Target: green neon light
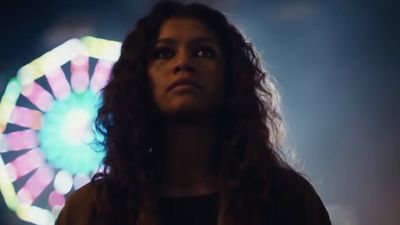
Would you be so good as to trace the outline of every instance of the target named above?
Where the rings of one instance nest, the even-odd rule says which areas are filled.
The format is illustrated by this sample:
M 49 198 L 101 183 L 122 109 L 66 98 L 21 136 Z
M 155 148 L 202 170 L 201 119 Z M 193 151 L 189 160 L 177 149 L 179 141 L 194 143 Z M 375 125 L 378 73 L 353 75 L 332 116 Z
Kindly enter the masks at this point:
M 83 174 L 89 174 L 96 170 L 100 162 L 104 155 L 95 151 L 89 146 L 93 141 L 95 136 L 89 133 L 82 133 L 82 123 L 89 124 L 95 118 L 98 101 L 95 94 L 89 91 L 81 93 L 73 93 L 66 99 L 62 101 L 55 101 L 51 109 L 44 115 L 42 128 L 38 134 L 41 145 L 40 147 L 45 154 L 46 159 L 56 168 L 64 169 L 72 174 L 80 173 Z

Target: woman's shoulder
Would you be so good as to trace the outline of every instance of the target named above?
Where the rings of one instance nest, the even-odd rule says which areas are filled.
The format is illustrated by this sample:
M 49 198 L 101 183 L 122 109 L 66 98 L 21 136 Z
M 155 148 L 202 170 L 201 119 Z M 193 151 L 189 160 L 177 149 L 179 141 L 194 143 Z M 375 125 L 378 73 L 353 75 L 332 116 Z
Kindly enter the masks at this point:
M 299 224 L 304 224 L 311 225 L 318 224 L 325 225 L 331 224 L 328 213 L 321 199 L 312 185 L 304 175 L 290 168 L 275 168 L 273 182 L 271 189 L 271 195 L 276 213 L 277 214 L 283 217 L 289 217 L 298 218 Z
M 96 194 L 96 187 L 99 181 L 94 181 L 87 184 L 83 186 L 74 192 L 68 197 L 65 205 L 61 211 L 56 221 L 56 225 L 78 225 L 89 224 L 91 217 L 94 205 Z
M 78 189 L 69 196 L 67 202 L 74 203 L 74 204 L 81 203 L 82 199 L 86 201 L 94 196 L 96 189 L 96 187 L 95 187 L 97 184 L 93 182 L 89 182 Z M 95 182 L 97 182 L 96 180 Z
M 273 174 L 274 174 L 273 181 L 273 186 L 275 189 L 280 190 L 287 194 L 289 193 L 294 194 L 302 195 L 303 194 L 311 194 L 315 192 L 314 188 L 304 174 L 298 172 L 291 168 L 280 167 L 276 167 Z

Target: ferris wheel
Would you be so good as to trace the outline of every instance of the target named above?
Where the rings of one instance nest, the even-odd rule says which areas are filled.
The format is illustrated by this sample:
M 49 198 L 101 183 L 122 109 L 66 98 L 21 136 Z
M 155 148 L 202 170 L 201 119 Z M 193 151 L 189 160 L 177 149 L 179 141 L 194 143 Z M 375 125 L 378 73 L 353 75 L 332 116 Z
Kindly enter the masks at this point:
M 0 103 L 0 190 L 6 204 L 21 220 L 40 225 L 52 225 L 64 205 L 66 196 L 83 185 L 90 181 L 92 175 L 99 170 L 104 153 L 95 143 L 96 139 L 101 141 L 101 136 L 95 132 L 92 125 L 101 101 L 99 91 L 107 84 L 113 63 L 119 58 L 121 43 L 88 36 L 80 39 L 72 39 L 66 42 L 21 68 L 14 79 L 10 79 Z

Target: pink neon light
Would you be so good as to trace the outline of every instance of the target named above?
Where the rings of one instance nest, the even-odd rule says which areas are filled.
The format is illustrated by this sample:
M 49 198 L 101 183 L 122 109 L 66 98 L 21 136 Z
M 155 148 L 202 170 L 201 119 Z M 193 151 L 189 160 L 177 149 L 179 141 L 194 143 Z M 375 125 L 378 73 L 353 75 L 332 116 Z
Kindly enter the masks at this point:
M 58 206 L 63 206 L 65 203 L 65 198 L 64 196 L 60 194 L 55 191 L 52 191 L 49 196 L 48 200 L 49 204 L 52 208 Z
M 5 165 L 5 168 L 9 177 L 13 183 L 17 178 L 17 168 L 11 163 L 9 163 Z
M 35 82 L 33 82 L 22 87 L 22 94 L 25 96 L 42 111 L 47 111 L 50 109 L 53 99 L 52 95 Z
M 10 121 L 12 123 L 25 127 L 38 130 L 40 128 L 41 124 L 42 113 L 39 111 L 26 108 L 23 107 L 15 106 L 12 113 Z
M 18 131 L 7 134 L 7 142 L 8 150 L 16 151 L 24 149 L 30 149 L 35 147 L 38 146 L 38 142 L 36 132 L 33 130 L 24 130 L 22 131 Z
M 36 148 L 29 151 L 25 154 L 20 156 L 11 162 L 6 165 L 12 164 L 12 165 L 15 169 L 15 173 L 14 180 L 16 180 L 21 177 L 38 168 L 44 164 L 43 156 L 37 148 Z
M 88 56 L 82 55 L 78 55 L 75 59 L 71 60 L 71 85 L 73 89 L 77 92 L 81 92 L 85 91 L 89 84 L 89 72 L 88 74 L 89 66 L 89 61 Z
M 65 75 L 64 71 L 59 67 L 58 66 L 55 70 L 45 75 L 51 88 L 53 93 L 56 98 L 61 100 L 67 98 L 71 92 L 69 83 L 68 82 Z
M 22 188 L 18 191 L 17 195 L 20 201 L 26 204 L 29 204 L 30 205 L 33 201 L 34 200 L 31 195 L 29 191 L 24 188 Z
M 96 93 L 106 85 L 109 79 L 111 70 L 113 63 L 103 60 L 99 60 L 94 70 L 91 80 L 90 87 L 93 92 Z
M 32 176 L 27 181 L 22 189 L 29 193 L 31 197 L 31 201 L 29 201 L 25 203 L 31 204 L 43 191 L 51 182 L 54 176 L 54 172 L 51 168 L 47 166 L 43 166 L 43 167 L 38 168 Z

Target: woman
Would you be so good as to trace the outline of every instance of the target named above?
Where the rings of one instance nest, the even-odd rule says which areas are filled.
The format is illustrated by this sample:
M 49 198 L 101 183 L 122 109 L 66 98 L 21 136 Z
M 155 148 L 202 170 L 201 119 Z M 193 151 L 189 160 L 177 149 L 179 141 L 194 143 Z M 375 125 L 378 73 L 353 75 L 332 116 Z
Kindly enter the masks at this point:
M 154 224 L 174 225 L 185 224 L 253 225 L 264 224 L 289 224 L 320 225 L 330 224 L 329 216 L 320 199 L 310 184 L 279 157 L 281 134 L 281 119 L 278 106 L 278 96 L 271 79 L 262 68 L 259 58 L 251 44 L 245 41 L 241 33 L 220 12 L 200 4 L 186 4 L 175 2 L 161 2 L 154 6 L 150 14 L 138 21 L 135 28 L 124 40 L 120 58 L 113 67 L 111 80 L 103 91 L 103 102 L 96 120 L 97 129 L 104 135 L 106 154 L 104 160 L 105 170 L 94 177 L 91 183 L 74 193 L 67 202 L 57 221 L 57 225 L 72 224 L 137 224 L 141 225 Z

